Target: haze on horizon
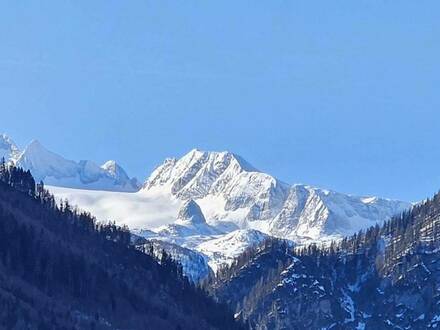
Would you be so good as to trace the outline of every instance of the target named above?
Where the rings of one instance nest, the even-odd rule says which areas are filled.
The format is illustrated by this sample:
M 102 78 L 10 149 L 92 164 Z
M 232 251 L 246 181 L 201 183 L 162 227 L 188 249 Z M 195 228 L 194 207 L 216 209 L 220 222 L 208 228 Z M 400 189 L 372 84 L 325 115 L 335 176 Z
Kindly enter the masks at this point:
M 27 3 L 9 2 L 0 12 L 1 41 L 0 48 L 0 132 L 5 132 L 23 147 L 33 139 L 38 139 L 49 149 L 69 159 L 90 159 L 100 163 L 114 158 L 132 175 L 142 180 L 167 157 L 179 157 L 194 148 L 219 151 L 228 150 L 240 155 L 255 167 L 290 183 L 305 183 L 357 195 L 375 195 L 411 201 L 423 199 L 440 189 L 438 130 L 440 126 L 440 82 L 439 3 L 435 1 L 420 3 L 404 0 L 397 6 L 390 1 L 344 1 L 337 6 L 325 1 L 256 3 L 251 1 L 208 3 L 199 1 L 171 2 L 132 1 L 128 3 L 100 1 L 92 3 L 86 1 Z

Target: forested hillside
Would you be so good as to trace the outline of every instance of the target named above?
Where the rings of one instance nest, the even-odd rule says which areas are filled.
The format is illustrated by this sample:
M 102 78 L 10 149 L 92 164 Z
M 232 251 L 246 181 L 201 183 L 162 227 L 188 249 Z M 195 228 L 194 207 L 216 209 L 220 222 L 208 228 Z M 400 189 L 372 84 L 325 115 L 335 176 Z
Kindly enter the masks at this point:
M 312 245 L 305 248 L 291 248 L 284 241 L 273 240 L 267 241 L 258 248 L 249 250 L 230 267 L 221 270 L 218 277 L 207 284 L 217 299 L 230 303 L 242 319 L 249 320 L 254 329 L 424 329 L 440 327 L 440 193 L 435 197 L 388 221 L 382 226 L 376 226 L 324 248 Z
M 0 328 L 9 329 L 236 329 L 245 324 L 254 329 L 424 329 L 440 327 L 440 194 L 379 226 L 373 227 L 325 247 L 310 245 L 305 248 L 296 248 L 286 241 L 270 238 L 255 248 L 249 249 L 236 260 L 231 267 L 225 267 L 203 285 L 215 299 L 209 298 L 203 290 L 196 287 L 183 276 L 181 267 L 164 252 L 158 261 L 152 252 L 137 250 L 130 242 L 131 236 L 127 228 L 121 228 L 112 223 L 100 224 L 89 214 L 78 210 L 66 201 L 57 204 L 41 183 L 36 185 L 31 174 L 27 171 L 0 163 Z M 236 312 L 241 322 L 237 324 L 228 308 Z
M 58 205 L 42 184 L 36 185 L 30 173 L 14 167 L 8 167 L 3 162 L 0 166 L 0 328 L 5 329 L 232 329 L 240 328 L 225 305 L 215 302 L 202 291 L 194 286 L 182 275 L 181 267 L 164 254 L 160 261 L 130 245 L 130 234 L 126 228 L 120 228 L 113 224 L 98 224 L 90 214 L 78 211 L 66 201 Z

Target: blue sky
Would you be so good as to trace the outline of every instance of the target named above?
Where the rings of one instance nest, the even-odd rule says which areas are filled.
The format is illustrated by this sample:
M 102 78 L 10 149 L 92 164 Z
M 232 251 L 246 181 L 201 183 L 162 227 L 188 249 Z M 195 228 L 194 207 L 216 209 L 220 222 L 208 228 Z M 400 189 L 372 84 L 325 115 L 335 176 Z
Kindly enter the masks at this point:
M 3 2 L 0 14 L 0 130 L 8 133 L 22 146 L 35 137 L 49 148 L 71 159 L 117 160 L 133 175 L 143 178 L 167 156 L 180 156 L 194 147 L 209 150 L 231 150 L 241 155 L 255 166 L 291 183 L 302 182 L 349 193 L 378 195 L 416 201 L 440 189 L 439 152 L 440 102 L 440 1 L 382 1 L 378 0 L 314 1 L 105 1 L 11 1 Z

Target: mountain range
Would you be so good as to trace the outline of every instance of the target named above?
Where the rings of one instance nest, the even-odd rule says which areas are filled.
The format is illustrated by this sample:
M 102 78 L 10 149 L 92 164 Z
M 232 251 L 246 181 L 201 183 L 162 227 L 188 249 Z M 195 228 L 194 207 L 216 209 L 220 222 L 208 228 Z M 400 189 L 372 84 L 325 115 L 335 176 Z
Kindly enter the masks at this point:
M 135 178 L 129 178 L 125 171 L 119 164 L 112 160 L 106 162 L 100 166 L 89 160 L 82 160 L 78 162 L 66 159 L 63 157 L 46 149 L 38 140 L 33 140 L 22 152 L 17 146 L 11 138 L 4 134 L 0 135 L 0 154 L 5 160 L 25 169 L 30 170 L 36 181 L 43 181 L 47 184 L 52 184 L 58 186 L 83 189 L 132 192 L 139 190 L 139 184 Z
M 115 161 L 110 161 L 100 166 L 89 160 L 74 162 L 45 149 L 38 141 L 34 141 L 22 151 L 5 134 L 0 139 L 0 155 L 10 162 L 30 171 L 38 181 L 42 179 L 56 197 L 65 199 L 92 213 L 101 221 L 113 220 L 120 224 L 128 225 L 134 235 L 160 244 L 182 262 L 184 269 L 195 281 L 207 274 L 206 264 L 215 272 L 219 266 L 231 264 L 236 256 L 270 236 L 286 239 L 297 245 L 313 242 L 323 243 L 349 235 L 383 221 L 411 207 L 411 203 L 369 196 L 354 196 L 300 184 L 291 185 L 260 171 L 236 154 L 229 152 L 210 152 L 194 149 L 179 159 L 173 158 L 167 159 L 151 173 L 142 185 L 135 179 L 131 179 Z M 191 262 L 197 260 L 196 264 L 201 265 L 200 259 L 193 257 L 194 252 L 202 257 L 206 265 L 196 266 Z

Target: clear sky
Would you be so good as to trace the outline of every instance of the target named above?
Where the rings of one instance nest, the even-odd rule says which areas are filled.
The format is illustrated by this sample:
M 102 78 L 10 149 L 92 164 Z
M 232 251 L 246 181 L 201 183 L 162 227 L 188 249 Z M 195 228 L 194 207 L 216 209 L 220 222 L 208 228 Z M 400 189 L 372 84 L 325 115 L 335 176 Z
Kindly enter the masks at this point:
M 92 159 L 98 162 L 116 158 L 129 173 L 142 179 L 167 157 L 180 156 L 195 147 L 208 150 L 229 150 L 241 155 L 256 167 L 290 183 L 308 183 L 347 193 L 372 194 L 408 200 L 420 200 L 440 189 L 440 1 L 343 0 L 339 1 L 236 1 L 146 1 L 3 1 L 0 12 L 0 130 L 9 134 L 21 147 L 35 137 L 49 148 L 71 159 Z

